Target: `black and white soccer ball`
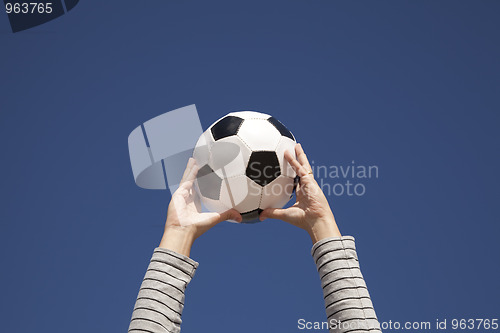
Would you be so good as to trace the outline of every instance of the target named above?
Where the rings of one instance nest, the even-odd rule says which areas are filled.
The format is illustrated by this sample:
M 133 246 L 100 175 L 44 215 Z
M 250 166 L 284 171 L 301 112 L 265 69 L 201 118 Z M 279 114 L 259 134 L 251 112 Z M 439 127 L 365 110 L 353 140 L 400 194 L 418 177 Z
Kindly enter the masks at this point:
M 195 188 L 199 195 L 204 206 L 211 211 L 221 212 L 234 208 L 240 212 L 245 223 L 251 223 L 258 222 L 259 215 L 262 210 L 268 208 L 282 208 L 292 197 L 297 181 L 295 172 L 284 158 L 284 152 L 289 149 L 293 155 L 296 141 L 292 133 L 280 122 L 275 118 L 266 114 L 250 111 L 243 111 L 230 113 L 215 122 L 200 137 L 194 150 L 193 155 L 199 168 L 195 184 Z

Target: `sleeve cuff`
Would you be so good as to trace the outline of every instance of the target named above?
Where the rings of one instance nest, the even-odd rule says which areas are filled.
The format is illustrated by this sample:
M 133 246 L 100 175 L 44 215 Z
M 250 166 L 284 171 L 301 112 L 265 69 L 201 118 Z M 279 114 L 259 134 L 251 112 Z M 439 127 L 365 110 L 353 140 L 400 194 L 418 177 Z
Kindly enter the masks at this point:
M 311 254 L 316 261 L 318 255 L 321 251 L 326 245 L 330 250 L 351 249 L 355 249 L 355 238 L 352 236 L 342 236 L 340 237 L 331 237 L 323 239 L 319 241 L 314 244 L 311 250 Z
M 154 251 L 152 260 L 153 259 L 164 262 L 164 263 L 174 267 L 183 272 L 187 275 L 192 278 L 194 275 L 199 263 L 188 257 L 168 249 L 157 247 Z

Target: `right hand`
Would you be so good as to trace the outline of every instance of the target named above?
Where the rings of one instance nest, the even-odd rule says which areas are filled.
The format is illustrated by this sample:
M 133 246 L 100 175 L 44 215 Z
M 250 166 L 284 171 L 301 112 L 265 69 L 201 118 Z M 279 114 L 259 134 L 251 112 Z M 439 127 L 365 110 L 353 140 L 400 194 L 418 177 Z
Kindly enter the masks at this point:
M 263 210 L 260 215 L 261 221 L 267 218 L 273 218 L 282 220 L 307 231 L 311 238 L 313 244 L 322 239 L 332 237 L 340 237 L 341 235 L 336 223 L 328 202 L 322 190 L 315 180 L 313 174 L 312 169 L 304 152 L 301 145 L 297 144 L 295 147 L 296 158 L 288 151 L 285 152 L 285 158 L 299 177 L 299 183 L 296 190 L 296 203 L 292 206 L 286 209 L 270 208 Z

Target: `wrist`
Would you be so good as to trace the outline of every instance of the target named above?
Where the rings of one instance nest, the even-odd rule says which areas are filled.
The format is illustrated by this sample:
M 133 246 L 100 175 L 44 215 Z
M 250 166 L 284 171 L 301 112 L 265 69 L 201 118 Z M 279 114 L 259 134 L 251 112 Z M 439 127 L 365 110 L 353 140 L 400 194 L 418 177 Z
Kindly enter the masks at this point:
M 323 239 L 333 237 L 341 237 L 341 234 L 335 221 L 332 215 L 331 218 L 319 220 L 314 222 L 307 231 L 311 238 L 313 244 Z
M 163 236 L 159 245 L 159 247 L 171 250 L 178 253 L 189 257 L 191 248 L 195 238 L 193 234 L 187 230 L 183 228 L 171 227 L 166 227 Z

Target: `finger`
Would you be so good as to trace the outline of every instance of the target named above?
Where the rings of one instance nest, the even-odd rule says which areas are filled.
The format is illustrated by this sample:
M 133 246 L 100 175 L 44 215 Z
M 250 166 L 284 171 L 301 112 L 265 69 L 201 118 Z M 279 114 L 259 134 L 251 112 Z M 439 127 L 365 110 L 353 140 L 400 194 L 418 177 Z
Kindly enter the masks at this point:
M 199 169 L 197 165 L 196 166 L 196 162 L 193 158 L 192 161 L 193 159 L 193 165 L 192 165 L 189 173 L 186 177 L 185 181 L 187 182 L 194 181 L 194 180 L 196 177 Z
M 262 221 L 266 219 L 267 218 L 272 218 L 282 220 L 286 220 L 288 216 L 288 212 L 287 209 L 271 208 L 267 208 L 262 211 L 259 216 L 259 220 Z
M 297 158 L 297 159 L 299 162 L 306 170 L 311 171 L 312 169 L 305 153 L 300 143 L 299 143 L 295 146 L 295 150 Z
M 193 198 L 196 210 L 200 213 L 202 212 L 202 208 L 201 201 L 196 191 L 192 191 L 193 193 Z
M 240 222 L 242 221 L 242 217 L 240 213 L 236 210 L 235 209 L 231 209 L 221 213 L 212 213 L 213 215 L 209 220 L 209 222 L 213 225 L 215 225 L 223 221 L 229 220 L 233 220 L 239 223 Z
M 182 180 L 180 186 L 185 187 L 183 188 L 189 189 L 191 188 L 195 179 L 199 169 L 196 164 L 195 160 L 191 158 L 189 162 Z
M 284 154 L 285 158 L 291 166 L 295 172 L 299 177 L 302 177 L 308 174 L 308 172 L 295 158 L 290 152 L 290 151 L 286 150 Z
M 183 175 L 181 179 L 181 183 L 182 183 L 186 180 L 189 175 L 191 171 L 193 166 L 194 166 L 195 162 L 194 158 L 189 158 L 188 162 L 184 171 Z

